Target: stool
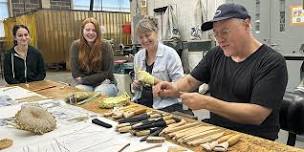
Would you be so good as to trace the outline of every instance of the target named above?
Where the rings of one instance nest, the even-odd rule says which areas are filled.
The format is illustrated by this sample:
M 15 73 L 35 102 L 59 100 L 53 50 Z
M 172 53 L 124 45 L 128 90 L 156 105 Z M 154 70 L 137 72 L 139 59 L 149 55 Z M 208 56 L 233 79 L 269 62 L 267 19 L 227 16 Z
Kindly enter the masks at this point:
M 296 91 L 292 92 L 285 92 L 280 110 L 280 125 L 281 129 L 288 131 L 288 138 L 287 145 L 293 146 L 295 145 L 296 137 L 297 134 L 303 134 L 304 132 L 304 92 L 299 91 Z

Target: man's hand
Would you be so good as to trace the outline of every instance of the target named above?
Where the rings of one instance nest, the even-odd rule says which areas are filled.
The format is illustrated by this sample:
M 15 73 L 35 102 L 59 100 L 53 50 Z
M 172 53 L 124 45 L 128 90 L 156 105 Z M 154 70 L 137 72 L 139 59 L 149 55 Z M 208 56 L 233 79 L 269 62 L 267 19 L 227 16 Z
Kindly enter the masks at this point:
M 156 83 L 158 84 L 153 87 L 153 94 L 154 96 L 165 97 L 177 97 L 179 96 L 179 92 L 177 88 L 173 85 L 172 84 L 172 83 L 165 81 L 160 81 L 162 82 Z
M 182 92 L 184 93 L 180 93 L 180 99 L 181 97 L 183 103 L 193 110 L 205 109 L 216 114 L 226 118 L 232 121 L 244 124 L 248 124 L 259 125 L 271 114 L 272 111 L 273 110 L 256 104 L 247 103 L 243 103 L 229 102 L 222 100 L 209 96 L 203 95 L 196 93 L 186 93 Z
M 193 110 L 206 109 L 206 105 L 208 101 L 204 99 L 205 97 L 205 95 L 202 95 L 198 93 L 186 93 L 184 92 L 180 94 L 180 97 L 183 103 L 191 109 Z

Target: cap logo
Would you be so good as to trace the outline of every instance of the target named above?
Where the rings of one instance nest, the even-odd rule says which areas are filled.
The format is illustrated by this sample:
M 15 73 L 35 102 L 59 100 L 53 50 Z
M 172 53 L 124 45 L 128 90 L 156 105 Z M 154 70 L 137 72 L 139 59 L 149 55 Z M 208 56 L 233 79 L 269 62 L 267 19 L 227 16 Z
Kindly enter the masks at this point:
M 221 10 L 217 10 L 215 13 L 214 17 L 216 17 L 220 15 L 221 14 Z

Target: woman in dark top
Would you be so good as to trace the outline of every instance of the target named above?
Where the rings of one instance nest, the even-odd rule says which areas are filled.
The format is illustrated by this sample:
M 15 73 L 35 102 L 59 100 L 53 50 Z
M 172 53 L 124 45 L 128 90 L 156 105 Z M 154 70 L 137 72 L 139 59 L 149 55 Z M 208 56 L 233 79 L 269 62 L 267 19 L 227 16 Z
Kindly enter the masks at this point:
M 100 27 L 96 19 L 92 18 L 86 18 L 82 23 L 80 31 L 81 35 L 80 39 L 73 42 L 71 46 L 71 63 L 72 75 L 77 84 L 75 87 L 83 90 L 99 92 L 107 96 L 116 96 L 118 91 L 114 77 L 113 72 L 113 54 L 112 47 L 106 42 L 102 38 Z
M 7 83 L 10 84 L 25 83 L 27 82 L 43 80 L 45 78 L 46 74 L 44 63 L 42 56 L 39 51 L 35 48 L 29 45 L 30 41 L 30 34 L 28 28 L 24 25 L 15 25 L 13 28 L 14 43 L 14 47 L 13 47 L 6 52 L 4 59 L 4 76 Z

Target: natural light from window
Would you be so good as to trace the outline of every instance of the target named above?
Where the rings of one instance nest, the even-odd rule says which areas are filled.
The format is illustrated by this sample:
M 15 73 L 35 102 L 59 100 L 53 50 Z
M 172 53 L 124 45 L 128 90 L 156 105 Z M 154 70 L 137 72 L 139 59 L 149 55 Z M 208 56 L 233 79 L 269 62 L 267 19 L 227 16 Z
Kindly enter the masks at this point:
M 5 18 L 9 17 L 8 8 L 8 0 L 0 0 L 0 37 L 4 37 L 5 35 L 3 21 Z
M 130 4 L 129 0 L 94 0 L 94 4 L 93 11 L 107 11 L 124 12 L 130 12 Z M 90 6 L 90 1 L 88 0 L 73 0 L 73 6 L 72 6 L 74 10 L 89 10 Z

